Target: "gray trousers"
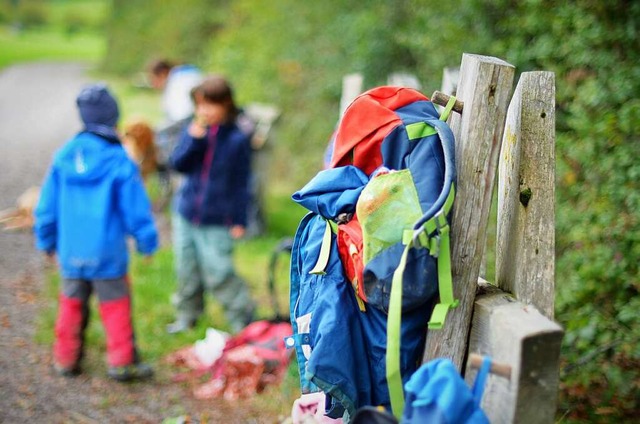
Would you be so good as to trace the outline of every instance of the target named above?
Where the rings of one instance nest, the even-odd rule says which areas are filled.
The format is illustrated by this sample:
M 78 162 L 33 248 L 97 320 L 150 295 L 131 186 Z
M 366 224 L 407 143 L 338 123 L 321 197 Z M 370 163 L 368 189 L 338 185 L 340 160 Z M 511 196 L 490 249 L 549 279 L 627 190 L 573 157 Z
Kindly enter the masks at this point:
M 233 262 L 233 240 L 227 227 L 210 225 L 204 226 L 193 225 L 175 212 L 172 218 L 174 256 L 178 280 L 177 289 L 173 298 L 173 303 L 177 310 L 178 319 L 197 320 L 204 311 L 205 301 L 205 293 L 210 293 L 222 306 L 231 331 L 235 333 L 239 331 L 252 321 L 255 305 L 251 297 L 246 282 L 235 273 Z

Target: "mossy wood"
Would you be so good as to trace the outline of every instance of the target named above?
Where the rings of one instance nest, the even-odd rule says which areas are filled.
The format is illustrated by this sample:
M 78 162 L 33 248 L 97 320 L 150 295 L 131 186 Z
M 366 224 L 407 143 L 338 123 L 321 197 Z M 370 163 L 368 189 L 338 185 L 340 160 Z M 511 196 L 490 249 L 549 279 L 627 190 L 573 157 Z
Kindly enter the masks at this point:
M 510 379 L 492 373 L 487 380 L 481 406 L 492 424 L 510 423 L 541 424 L 554 422 L 559 381 L 558 366 L 563 331 L 560 326 L 543 315 L 535 306 L 518 301 L 512 296 L 488 284 L 489 290 L 476 298 L 471 328 L 469 352 L 481 355 L 488 355 L 497 363 L 509 366 L 511 370 Z M 475 379 L 476 371 L 469 367 L 464 377 L 470 385 Z
M 554 213 L 555 181 L 555 75 L 551 72 L 525 72 L 521 76 L 508 111 L 499 164 L 498 197 L 498 216 L 496 254 L 496 282 L 499 287 L 512 294 L 522 302 L 535 305 L 547 318 L 553 319 L 554 313 L 555 247 L 555 218 Z
M 555 99 L 555 74 L 548 72 L 523 73 L 507 110 L 514 69 L 501 61 L 483 57 L 464 55 L 457 96 L 460 100 L 461 115 L 453 115 L 450 123 L 457 138 L 458 190 L 452 229 L 453 245 L 452 249 L 455 292 L 462 304 L 449 315 L 444 331 L 431 331 L 428 336 L 424 361 L 439 357 L 449 357 L 463 370 L 470 385 L 475 377 L 478 358 L 487 355 L 493 359 L 492 373 L 486 385 L 482 407 L 492 423 L 549 423 L 554 421 L 559 381 L 558 373 L 562 328 L 553 321 L 555 257 L 554 253 Z M 477 284 L 486 238 L 486 229 L 496 166 L 498 169 L 498 214 L 496 256 L 497 287 L 487 283 Z M 434 92 L 435 103 L 447 102 L 447 93 Z M 474 298 L 478 289 L 484 293 Z M 460 366 L 467 357 L 467 367 Z

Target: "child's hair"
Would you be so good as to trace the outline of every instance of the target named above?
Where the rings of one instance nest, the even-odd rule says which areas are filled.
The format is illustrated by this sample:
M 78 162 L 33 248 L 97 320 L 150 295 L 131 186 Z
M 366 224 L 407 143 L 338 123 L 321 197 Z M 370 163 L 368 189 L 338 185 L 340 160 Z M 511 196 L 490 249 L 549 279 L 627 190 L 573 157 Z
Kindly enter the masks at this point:
M 156 59 L 149 62 L 147 66 L 148 71 L 153 75 L 158 75 L 167 74 L 175 65 L 175 63 L 169 60 L 165 59 Z
M 231 121 L 235 119 L 238 113 L 238 111 L 233 98 L 233 92 L 231 87 L 227 80 L 223 77 L 218 75 L 212 75 L 207 77 L 198 85 L 191 90 L 191 97 L 194 103 L 198 101 L 204 101 L 212 103 L 220 104 L 226 107 L 228 115 L 226 120 Z

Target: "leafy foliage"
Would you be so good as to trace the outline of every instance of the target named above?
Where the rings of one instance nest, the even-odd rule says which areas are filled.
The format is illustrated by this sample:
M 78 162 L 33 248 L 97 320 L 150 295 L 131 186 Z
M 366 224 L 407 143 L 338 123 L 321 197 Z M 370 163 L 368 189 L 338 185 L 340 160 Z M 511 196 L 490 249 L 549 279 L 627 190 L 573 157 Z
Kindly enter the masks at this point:
M 522 70 L 543 69 L 555 71 L 558 77 L 557 100 L 557 182 L 558 196 L 557 219 L 557 317 L 566 327 L 563 354 L 565 364 L 561 377 L 564 387 L 562 407 L 571 411 L 575 419 L 629 419 L 640 410 L 640 329 L 632 324 L 640 303 L 640 277 L 638 268 L 640 211 L 640 164 L 637 160 L 640 107 L 637 97 L 640 92 L 638 36 L 640 23 L 640 4 L 623 1 L 610 2 L 582 1 L 572 5 L 530 0 L 510 8 L 497 6 L 487 18 L 495 33 L 495 49 Z
M 124 73 L 142 69 L 148 60 L 158 57 L 167 57 L 178 61 L 183 60 L 198 62 L 202 59 L 204 42 L 213 36 L 225 9 L 225 0 L 186 0 L 178 2 L 167 2 L 159 0 L 114 0 L 111 15 L 107 25 L 108 50 L 104 63 L 104 69 L 111 72 Z

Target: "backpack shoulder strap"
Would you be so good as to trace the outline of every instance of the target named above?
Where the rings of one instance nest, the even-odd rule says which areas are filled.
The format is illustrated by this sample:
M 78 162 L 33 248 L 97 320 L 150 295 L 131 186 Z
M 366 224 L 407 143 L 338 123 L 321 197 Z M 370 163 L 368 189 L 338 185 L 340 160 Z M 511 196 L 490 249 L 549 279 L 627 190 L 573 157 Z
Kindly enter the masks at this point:
M 438 258 L 438 281 L 440 301 L 434 308 L 428 325 L 428 329 L 442 329 L 448 312 L 460 303 L 454 297 L 451 266 L 449 226 L 447 218 L 452 208 L 455 195 L 455 180 L 456 174 L 455 163 L 454 140 L 452 131 L 444 121 L 450 112 L 455 102 L 454 97 L 439 119 L 429 119 L 424 121 L 426 125 L 418 127 L 416 124 L 407 130 L 410 139 L 431 135 L 433 130 L 437 132 L 442 145 L 445 164 L 444 186 L 438 198 L 431 208 L 415 223 L 413 231 L 406 232 L 403 238 L 405 247 L 398 266 L 393 275 L 390 299 L 387 332 L 387 341 L 386 373 L 392 409 L 396 417 L 400 417 L 404 408 L 404 394 L 402 388 L 402 378 L 400 370 L 400 341 L 402 314 L 403 275 L 405 270 L 409 251 L 414 246 L 426 243 L 430 253 Z

